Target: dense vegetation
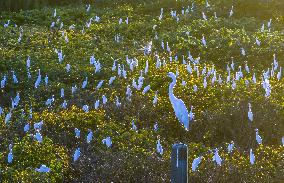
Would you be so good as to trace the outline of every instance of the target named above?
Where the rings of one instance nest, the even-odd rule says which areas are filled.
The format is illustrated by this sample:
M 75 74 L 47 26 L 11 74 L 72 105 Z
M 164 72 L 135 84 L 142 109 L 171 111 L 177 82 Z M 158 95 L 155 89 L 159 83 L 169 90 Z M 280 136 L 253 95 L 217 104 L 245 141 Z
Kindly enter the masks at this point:
M 269 1 L 249 0 L 228 1 L 224 0 L 209 1 L 210 6 L 206 7 L 205 0 L 141 0 L 131 1 L 123 0 L 109 1 L 105 0 L 93 3 L 87 12 L 85 4 L 56 6 L 56 16 L 54 17 L 54 6 L 15 12 L 2 11 L 0 23 L 4 25 L 10 19 L 9 26 L 0 26 L 0 80 L 7 76 L 7 82 L 0 90 L 0 132 L 0 180 L 4 182 L 169 182 L 170 155 L 172 144 L 179 141 L 189 145 L 189 182 L 284 182 L 284 149 L 281 139 L 284 135 L 284 81 L 278 74 L 284 61 L 284 2 L 280 0 Z M 171 80 L 167 75 L 170 71 L 178 74 L 177 81 L 174 91 L 175 95 L 183 100 L 189 111 L 194 112 L 194 119 L 190 124 L 190 130 L 186 131 L 177 120 L 168 95 L 168 87 Z M 44 142 L 39 143 L 34 137 L 36 131 L 32 125 L 43 120 L 41 134 Z M 137 80 L 142 73 L 144 78 L 141 90 L 132 87 L 133 79 Z M 215 148 L 219 148 L 219 154 L 223 161 L 220 167 L 212 159 Z M 194 158 L 202 156 L 202 160 L 196 171 L 191 171 L 191 164 Z M 52 171 L 46 173 L 39 173 L 34 170 L 43 164 L 47 165 Z M 19 91 L 20 105 L 11 108 L 11 97 L 13 100 Z M 90 61 L 91 55 L 102 65 L 98 72 Z M 77 161 L 73 162 L 73 154 L 79 146 L 82 154 Z M 8 164 L 9 144 L 13 145 L 13 161 Z M 157 153 L 156 145 L 159 138 L 164 150 L 162 155 Z M 101 141 L 107 137 L 111 137 L 113 144 L 109 148 Z M 39 87 L 35 88 L 39 68 L 43 77 Z M 260 146 L 256 141 L 255 128 L 264 140 Z M 93 140 L 88 144 L 85 139 L 90 129 L 93 133 Z M 269 80 L 271 92 L 267 92 L 263 87 L 265 79 Z M 250 148 L 255 154 L 255 164 L 250 164 Z M 253 113 L 253 122 L 248 119 L 249 102 Z M 227 147 L 232 140 L 236 146 L 229 154 Z M 127 76 L 118 76 L 118 63 Z M 75 137 L 74 128 L 82 130 L 80 138 Z M 133 61 L 138 62 L 132 72 L 128 63 Z M 111 76 L 117 76 L 112 85 L 107 85 Z M 129 84 L 132 91 L 131 97 L 125 95 Z M 150 84 L 150 90 L 142 95 L 143 88 Z M 61 50 L 65 58 L 59 62 L 58 54 Z M 45 104 L 53 95 L 55 99 L 51 105 Z M 106 104 L 102 104 L 102 94 L 108 98 Z M 82 109 L 85 104 L 91 109 L 87 113 Z M 30 123 L 30 130 L 25 132 L 23 127 Z M 88 80 L 86 88 L 81 87 L 87 76 Z M 100 99 L 100 106 L 95 110 L 95 102 Z M 177 11 L 177 16 L 171 16 L 170 10 Z M 102 87 L 97 89 L 98 82 L 104 80 Z M 157 91 L 157 105 L 152 104 Z M 230 81 L 227 81 L 228 67 L 230 68 Z M 47 74 L 49 79 L 48 85 L 43 81 Z M 243 76 L 236 80 L 241 68 Z M 13 74 L 17 77 L 19 83 L 14 83 Z M 202 19 L 202 11 L 207 16 L 207 20 Z M 62 88 L 65 92 L 63 97 L 59 96 Z M 146 61 L 150 66 L 145 74 Z M 133 131 L 132 120 L 138 129 Z M 10 120 L 5 120 L 10 112 L 12 116 Z M 145 45 L 148 49 L 152 40 L 152 48 L 145 51 Z M 203 35 L 206 40 L 206 47 L 202 42 Z M 85 23 L 94 18 L 90 26 Z M 162 65 L 157 68 L 157 63 L 160 59 Z M 233 15 L 228 17 L 233 5 Z M 76 85 L 76 93 L 70 89 Z M 61 107 L 65 99 L 67 107 Z M 112 68 L 115 60 L 117 60 L 114 71 Z M 153 129 L 157 121 L 158 130 Z M 163 17 L 159 18 L 163 7 Z M 65 70 L 70 63 L 70 71 Z M 129 24 L 124 23 L 128 16 Z M 31 64 L 27 67 L 28 57 Z M 189 59 L 189 52 L 194 59 Z M 255 73 L 256 82 L 252 81 Z M 274 71 L 275 63 L 279 65 Z M 120 17 L 124 22 L 119 24 Z M 271 20 L 271 26 L 266 25 Z M 100 20 L 95 21 L 96 15 Z M 256 39 L 261 42 L 258 46 Z M 243 47 L 245 54 L 240 51 Z M 213 18 L 216 11 L 217 18 Z M 246 70 L 246 63 L 250 71 Z M 163 41 L 165 49 L 161 46 Z

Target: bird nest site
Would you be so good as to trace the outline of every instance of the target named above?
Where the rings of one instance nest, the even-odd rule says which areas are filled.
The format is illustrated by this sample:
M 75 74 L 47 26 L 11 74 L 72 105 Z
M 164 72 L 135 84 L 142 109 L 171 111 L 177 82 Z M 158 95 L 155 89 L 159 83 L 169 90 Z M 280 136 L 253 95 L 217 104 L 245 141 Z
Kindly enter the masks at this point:
M 0 11 L 0 182 L 155 182 L 170 182 L 171 155 L 173 144 L 182 142 L 188 146 L 188 182 L 249 182 L 284 183 L 284 81 L 282 72 L 284 61 L 284 1 L 280 0 L 120 0 L 96 0 L 91 2 L 85 1 L 47 5 L 26 9 L 14 10 L 8 9 Z

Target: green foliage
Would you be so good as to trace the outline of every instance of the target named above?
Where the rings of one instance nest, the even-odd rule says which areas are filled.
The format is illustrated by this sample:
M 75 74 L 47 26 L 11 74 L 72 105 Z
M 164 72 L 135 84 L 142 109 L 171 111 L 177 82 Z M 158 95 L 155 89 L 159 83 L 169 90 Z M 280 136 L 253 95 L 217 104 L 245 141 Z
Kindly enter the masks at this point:
M 9 112 L 10 99 L 20 92 L 21 98 L 20 106 L 25 114 L 19 109 L 13 110 L 12 120 L 7 124 L 4 123 L 4 115 L 0 116 L 0 165 L 2 182 L 163 182 L 169 182 L 169 169 L 171 145 L 177 142 L 189 144 L 189 174 L 190 182 L 284 182 L 284 150 L 280 140 L 284 133 L 284 115 L 283 80 L 278 81 L 275 76 L 271 78 L 272 92 L 270 97 L 265 97 L 260 78 L 263 70 L 269 68 L 275 53 L 280 65 L 283 65 L 284 54 L 283 33 L 283 2 L 279 0 L 270 1 L 244 0 L 232 1 L 218 0 L 210 2 L 211 8 L 205 9 L 205 0 L 195 0 L 195 11 L 187 15 L 180 15 L 181 10 L 186 6 L 191 5 L 191 1 L 183 0 L 137 1 L 121 0 L 112 1 L 108 0 L 91 3 L 91 11 L 87 14 L 84 4 L 56 6 L 57 12 L 64 24 L 63 30 L 57 24 L 54 29 L 49 28 L 52 21 L 57 21 L 51 16 L 55 8 L 46 8 L 13 12 L 1 12 L 1 26 L 10 18 L 12 25 L 6 28 L 0 27 L 0 81 L 5 74 L 9 77 L 8 85 L 0 91 L 0 103 L 4 108 L 5 113 Z M 197 76 L 196 72 L 189 74 L 185 65 L 180 64 L 183 55 L 187 58 L 188 50 L 194 58 L 201 57 L 201 63 L 197 66 L 200 72 L 206 66 L 207 70 L 213 67 L 222 76 L 226 75 L 226 64 L 230 64 L 233 56 L 236 70 L 247 62 L 251 70 L 242 80 L 236 82 L 237 87 L 233 89 L 231 84 L 224 82 L 211 84 L 212 78 L 207 77 L 208 87 L 203 87 L 203 78 Z M 194 106 L 195 119 L 191 124 L 189 133 L 184 130 L 176 118 L 168 97 L 168 85 L 170 81 L 167 77 L 168 72 L 175 72 L 178 68 L 179 74 L 174 92 L 177 97 L 182 98 L 188 108 Z M 110 69 L 115 58 L 129 70 L 124 61 L 127 54 L 129 58 L 136 58 L 139 64 L 135 71 L 127 73 L 127 79 L 117 78 L 111 86 L 107 86 L 108 79 L 115 74 Z M 149 63 L 149 70 L 144 80 L 144 84 L 151 84 L 151 90 L 144 96 L 141 91 L 134 91 L 130 102 L 125 96 L 126 87 L 140 76 L 140 70 L 144 70 L 147 59 Z M 108 96 L 108 103 L 96 110 L 91 110 L 87 113 L 81 109 L 86 103 L 93 108 L 95 100 L 101 99 L 102 94 Z M 43 76 L 48 73 L 50 82 L 48 86 L 41 85 L 38 89 L 34 90 L 34 83 L 39 68 Z M 44 140 L 42 144 L 33 139 L 35 131 L 31 128 L 42 119 L 44 123 L 41 131 Z M 102 71 L 94 74 L 94 67 L 89 65 L 89 58 L 93 55 L 102 62 Z M 216 166 L 212 159 L 212 149 L 219 147 L 223 162 L 221 167 Z M 161 49 L 161 41 L 168 42 L 171 48 L 171 56 L 179 55 L 178 61 L 169 62 L 170 54 Z M 64 111 L 60 106 L 63 101 L 58 94 L 61 88 L 65 88 L 65 97 L 68 101 L 68 108 Z M 193 159 L 202 155 L 202 161 L 196 172 L 192 172 L 190 166 Z M 13 144 L 14 159 L 11 164 L 7 164 L 8 144 Z M 87 30 L 84 23 L 96 15 L 101 17 L 100 23 L 93 23 Z M 46 174 L 34 172 L 42 163 L 51 168 L 51 172 Z M 26 60 L 29 55 L 31 59 L 31 68 L 32 80 L 26 77 Z M 153 40 L 152 54 L 144 55 L 141 48 Z M 262 24 L 266 24 L 270 17 L 274 19 L 271 30 L 259 31 Z M 167 64 L 158 70 L 155 66 L 156 60 L 155 52 L 159 52 L 159 58 Z M 53 106 L 47 109 L 44 102 L 54 93 L 56 100 Z M 165 151 L 162 157 L 156 153 L 156 144 L 159 138 Z M 54 48 L 64 51 L 65 59 L 60 65 Z M 254 150 L 257 162 L 253 165 L 249 164 L 249 148 Z M 264 145 L 259 146 L 255 140 L 255 128 L 258 128 Z M 10 81 L 12 69 L 19 77 L 20 84 L 15 85 Z M 247 117 L 248 103 L 252 104 L 254 119 L 251 123 Z M 231 140 L 235 142 L 236 147 L 231 154 L 227 154 L 226 147 Z M 112 138 L 113 144 L 111 148 L 107 148 L 101 141 L 108 136 Z M 73 155 L 77 147 L 81 147 L 81 155 L 78 161 L 73 162 Z M 24 28 L 22 41 L 18 44 L 19 28 L 11 27 L 15 24 Z M 179 22 L 169 16 L 170 9 L 178 10 Z M 85 141 L 89 129 L 93 131 L 94 137 L 90 144 Z M 118 25 L 118 19 L 129 17 L 129 25 Z M 87 76 L 89 84 L 83 91 L 80 85 Z M 29 122 L 31 129 L 28 133 L 23 133 L 23 126 Z M 158 90 L 158 104 L 153 106 L 154 92 Z M 165 12 L 162 21 L 157 20 L 162 6 Z M 79 139 L 75 137 L 74 128 L 78 128 L 82 131 Z M 100 80 L 104 80 L 104 86 L 97 91 L 96 86 Z M 123 105 L 118 109 L 115 105 L 117 95 Z M 234 16 L 228 19 L 228 12 L 233 4 Z M 71 95 L 71 89 L 77 83 L 78 93 Z M 122 36 L 122 42 L 118 43 L 113 41 L 116 35 Z M 257 84 L 252 84 L 252 73 L 257 74 Z M 29 107 L 33 107 L 33 119 L 28 118 Z M 202 35 L 207 39 L 207 48 L 201 44 Z M 68 34 L 68 43 L 62 38 L 62 30 Z M 200 18 L 203 11 L 207 14 L 208 22 Z M 245 48 L 247 55 L 243 57 L 240 53 L 241 46 Z M 138 128 L 138 132 L 132 131 L 132 119 Z M 64 66 L 71 63 L 71 72 L 67 73 Z M 159 131 L 154 131 L 153 126 L 158 121 Z M 254 43 L 257 37 L 261 42 L 260 47 Z M 214 11 L 217 11 L 218 20 L 213 19 Z M 72 24 L 77 25 L 74 30 L 67 29 Z M 199 88 L 195 93 L 192 88 L 195 84 Z M 182 79 L 186 82 L 186 86 L 182 86 Z M 157 33 L 158 39 L 152 39 Z M 80 31 L 85 27 L 84 34 Z M 250 84 L 245 83 L 246 78 Z

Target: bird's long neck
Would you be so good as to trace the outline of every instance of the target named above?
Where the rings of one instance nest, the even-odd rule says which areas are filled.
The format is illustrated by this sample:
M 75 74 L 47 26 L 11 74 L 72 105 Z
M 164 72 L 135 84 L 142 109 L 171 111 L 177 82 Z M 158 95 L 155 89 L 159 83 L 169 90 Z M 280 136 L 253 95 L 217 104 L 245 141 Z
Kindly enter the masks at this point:
M 169 89 L 169 94 L 170 98 L 174 97 L 173 90 L 176 83 L 176 79 L 174 78 L 172 82 L 171 84 L 170 82 Z

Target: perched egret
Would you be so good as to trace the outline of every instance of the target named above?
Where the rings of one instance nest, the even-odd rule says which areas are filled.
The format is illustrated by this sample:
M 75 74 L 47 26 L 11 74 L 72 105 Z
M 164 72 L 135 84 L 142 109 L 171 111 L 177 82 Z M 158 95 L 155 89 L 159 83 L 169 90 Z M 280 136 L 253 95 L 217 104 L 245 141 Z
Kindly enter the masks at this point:
M 157 92 L 156 90 L 155 95 L 153 101 L 153 105 L 156 106 L 158 101 Z
M 29 123 L 25 125 L 24 128 L 24 132 L 30 131 L 29 130 L 30 126 Z
M 6 125 L 8 123 L 9 123 L 11 119 L 12 115 L 12 111 L 11 111 L 8 113 L 7 114 L 5 117 L 5 121 L 4 119 Z
M 39 168 L 34 169 L 38 172 L 43 173 L 45 173 L 50 172 L 50 168 L 45 165 L 41 165 L 41 167 Z
M 202 156 L 195 158 L 192 163 L 192 171 L 196 171 L 196 169 L 197 169 L 199 164 L 201 163 L 202 157 Z
M 258 131 L 257 127 L 255 130 L 256 134 L 256 140 L 259 145 L 263 144 L 262 143 L 262 139 L 258 132 Z
M 132 120 L 132 130 L 136 131 L 137 133 L 137 127 L 134 122 L 134 120 Z
M 77 148 L 75 151 L 73 158 L 74 163 L 76 161 L 77 161 L 80 156 L 81 152 L 80 153 L 80 148 Z
M 255 155 L 253 153 L 252 149 L 250 149 L 250 164 L 253 165 L 255 161 Z
M 150 85 L 148 85 L 143 89 L 142 93 L 143 95 L 147 93 L 150 89 Z
M 82 84 L 82 89 L 86 88 L 88 80 L 88 77 L 86 77 Z
M 229 144 L 228 145 L 227 149 L 229 154 L 230 153 L 231 153 L 234 147 L 234 142 L 233 141 Z
M 253 114 L 251 108 L 251 104 L 249 102 L 248 106 L 249 106 L 248 114 L 248 118 L 252 123 L 253 119 Z
M 189 118 L 188 111 L 183 101 L 182 100 L 175 97 L 173 91 L 174 87 L 176 83 L 176 77 L 174 73 L 171 72 L 167 75 L 172 78 L 172 82 L 169 86 L 169 95 L 170 101 L 174 109 L 175 114 L 179 121 L 182 123 L 186 130 L 189 130 Z
M 112 143 L 112 141 L 110 137 L 106 137 L 106 138 L 102 140 L 102 143 L 106 145 L 108 148 L 111 147 Z
M 42 127 L 43 123 L 43 121 L 41 121 L 39 122 L 34 124 L 34 130 L 36 131 L 40 131 Z
M 36 135 L 34 136 L 36 140 L 40 143 L 42 143 L 43 139 L 42 141 L 42 134 L 41 136 L 40 132 L 36 132 Z
M 87 136 L 87 143 L 90 143 L 93 137 L 93 133 L 90 129 L 88 130 L 89 132 Z
M 80 130 L 76 128 L 75 128 L 74 132 L 75 130 L 75 136 L 76 138 L 80 138 Z
M 110 78 L 109 81 L 108 85 L 111 85 L 116 78 L 116 76 L 114 76 Z
M 156 148 L 158 153 L 161 155 L 163 154 L 163 148 L 160 142 L 160 139 L 157 140 L 157 146 L 156 144 L 157 147 Z
M 8 163 L 12 163 L 13 158 L 12 145 L 11 143 L 9 146 L 8 162 Z
M 214 161 L 218 164 L 217 165 L 221 166 L 222 160 L 218 153 L 218 149 L 216 148 L 214 153 L 213 160 Z
M 157 121 L 154 125 L 154 131 L 158 131 L 158 124 Z

